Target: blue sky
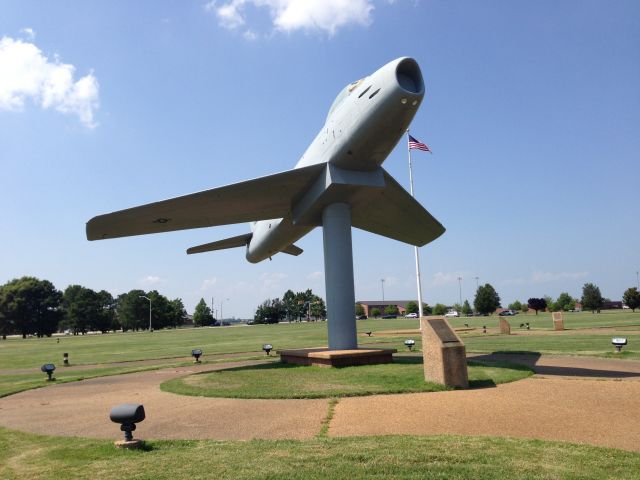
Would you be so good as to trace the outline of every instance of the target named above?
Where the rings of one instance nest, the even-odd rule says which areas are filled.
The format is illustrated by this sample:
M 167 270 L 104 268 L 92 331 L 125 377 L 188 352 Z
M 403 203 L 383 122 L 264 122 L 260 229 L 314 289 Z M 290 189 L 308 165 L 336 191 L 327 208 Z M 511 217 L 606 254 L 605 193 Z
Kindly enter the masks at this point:
M 98 214 L 291 169 L 323 124 L 328 109 L 338 91 L 398 56 L 413 56 L 421 65 L 427 88 L 426 98 L 412 125 L 412 134 L 432 147 L 434 154 L 414 153 L 416 196 L 448 230 L 441 238 L 421 249 L 424 297 L 428 303 L 458 301 L 458 277 L 462 275 L 462 296 L 472 299 L 476 281 L 492 283 L 505 303 L 565 291 L 578 297 L 585 282 L 597 283 L 605 296 L 619 300 L 624 289 L 635 285 L 640 263 L 639 245 L 640 57 L 640 3 L 633 1 L 550 1 L 298 0 L 86 1 L 46 2 L 1 0 L 0 7 L 0 145 L 1 188 L 0 283 L 26 274 L 48 279 L 61 289 L 75 283 L 117 294 L 134 288 L 155 289 L 172 298 L 181 296 L 190 312 L 201 297 L 222 305 L 224 316 L 250 317 L 261 300 L 308 287 L 324 296 L 321 230 L 317 229 L 298 243 L 306 251 L 298 258 L 282 255 L 254 266 L 245 261 L 242 249 L 186 256 L 187 247 L 247 232 L 246 224 L 100 242 L 85 241 L 84 222 Z M 416 299 L 412 247 L 353 229 L 356 298 L 381 299 L 381 278 L 385 278 L 385 298 Z M 406 146 L 402 141 L 383 166 L 408 188 Z

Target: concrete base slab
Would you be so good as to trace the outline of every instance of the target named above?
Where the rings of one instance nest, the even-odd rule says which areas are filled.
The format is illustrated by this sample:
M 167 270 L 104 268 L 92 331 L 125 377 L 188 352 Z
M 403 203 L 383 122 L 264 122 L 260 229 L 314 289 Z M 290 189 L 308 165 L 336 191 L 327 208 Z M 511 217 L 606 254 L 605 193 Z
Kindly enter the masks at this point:
M 123 440 L 115 441 L 114 444 L 116 448 L 129 449 L 138 449 L 143 447 L 144 443 L 144 441 L 139 439 L 134 439 L 132 440 Z
M 283 363 L 303 365 L 310 365 L 330 367 L 339 367 L 391 363 L 393 354 L 398 351 L 395 349 L 366 349 L 360 348 L 348 350 L 330 350 L 327 348 L 313 348 L 309 349 L 283 350 L 277 352 L 280 356 Z

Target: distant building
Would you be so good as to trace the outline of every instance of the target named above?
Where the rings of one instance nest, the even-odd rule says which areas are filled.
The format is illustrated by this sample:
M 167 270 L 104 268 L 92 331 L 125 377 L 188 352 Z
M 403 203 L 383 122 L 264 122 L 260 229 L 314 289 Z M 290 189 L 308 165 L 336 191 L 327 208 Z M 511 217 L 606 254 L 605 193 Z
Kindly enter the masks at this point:
M 622 309 L 623 307 L 623 302 L 621 301 L 604 301 L 602 305 L 601 309 L 605 310 L 608 309 Z
M 410 302 L 415 302 L 415 300 L 387 300 L 385 301 L 356 301 L 356 304 L 362 305 L 367 316 L 372 316 L 370 312 L 374 308 L 378 308 L 380 311 L 380 316 L 384 315 L 384 311 L 386 307 L 392 305 L 397 307 L 400 315 L 404 315 L 406 312 L 406 305 Z

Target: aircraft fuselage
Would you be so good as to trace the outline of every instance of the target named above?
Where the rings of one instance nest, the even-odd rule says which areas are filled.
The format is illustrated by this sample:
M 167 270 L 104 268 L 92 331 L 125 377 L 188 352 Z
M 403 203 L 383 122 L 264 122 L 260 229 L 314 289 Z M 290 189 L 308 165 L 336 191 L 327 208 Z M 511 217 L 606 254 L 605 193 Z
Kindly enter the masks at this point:
M 424 83 L 419 66 L 413 59 L 404 57 L 390 62 L 371 75 L 349 85 L 340 92 L 330 109 L 325 124 L 297 163 L 295 169 L 322 163 L 330 164 L 345 170 L 367 172 L 378 169 L 402 137 L 418 109 L 424 96 Z M 257 263 L 281 251 L 311 231 L 315 226 L 295 224 L 290 215 L 284 218 L 257 221 L 251 224 L 253 235 L 246 251 L 246 259 L 252 263 Z

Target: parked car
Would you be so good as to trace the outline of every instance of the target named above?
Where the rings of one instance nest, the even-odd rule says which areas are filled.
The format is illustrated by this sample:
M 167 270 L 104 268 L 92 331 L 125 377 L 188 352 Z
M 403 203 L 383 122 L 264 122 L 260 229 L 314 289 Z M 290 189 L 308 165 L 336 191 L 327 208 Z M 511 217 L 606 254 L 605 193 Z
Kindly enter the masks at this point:
M 363 320 L 368 318 L 367 315 L 359 315 L 355 317 L 357 318 L 355 319 L 359 320 Z
M 393 314 L 394 315 L 384 315 L 383 314 L 382 319 L 393 319 L 397 318 L 397 315 Z
M 460 316 L 458 312 L 454 310 L 452 310 L 448 312 L 443 316 L 448 317 L 458 317 Z
M 514 310 L 505 310 L 501 312 L 500 311 L 499 316 L 513 316 L 517 314 L 518 312 Z
M 417 318 L 419 314 L 411 312 L 413 313 L 409 313 L 405 315 L 405 318 Z

